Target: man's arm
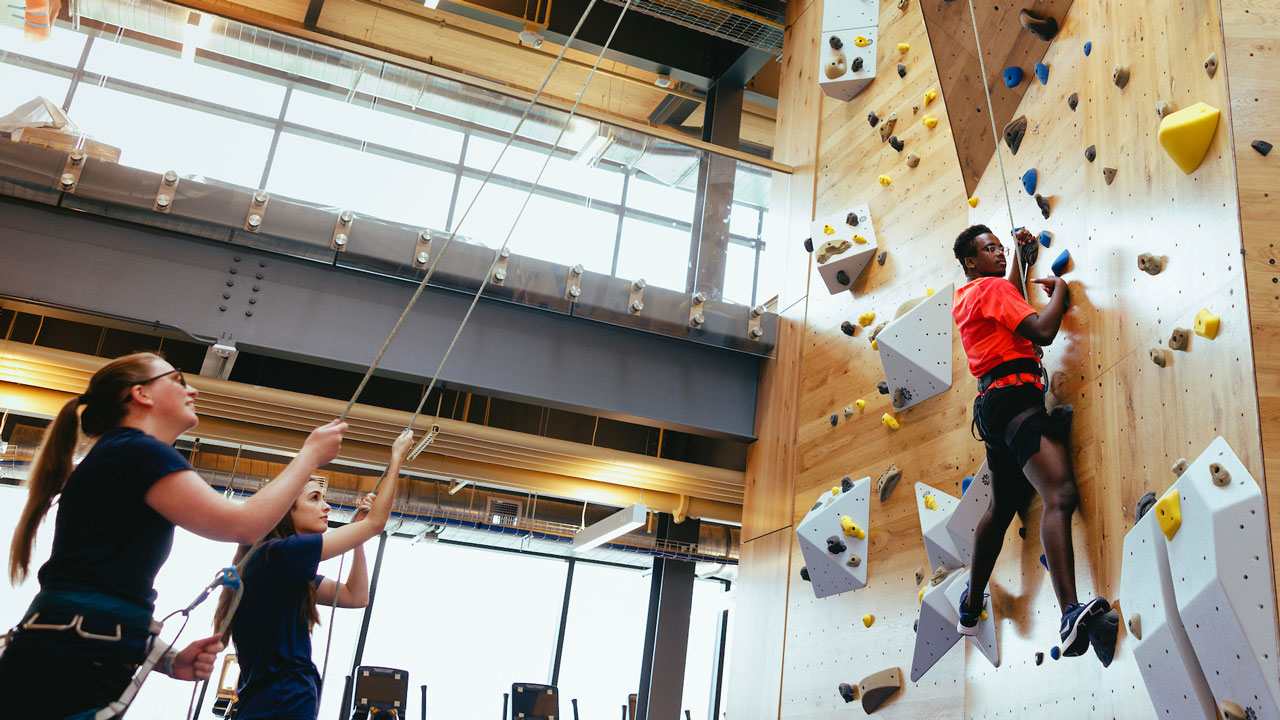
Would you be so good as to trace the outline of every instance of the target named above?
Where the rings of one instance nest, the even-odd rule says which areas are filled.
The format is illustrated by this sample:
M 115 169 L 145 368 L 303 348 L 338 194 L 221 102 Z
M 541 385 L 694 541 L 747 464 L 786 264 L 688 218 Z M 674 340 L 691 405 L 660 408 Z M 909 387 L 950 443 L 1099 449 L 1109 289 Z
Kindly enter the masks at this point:
M 1051 344 L 1058 332 L 1069 301 L 1069 294 L 1066 281 L 1059 276 L 1031 281 L 1043 286 L 1049 295 L 1049 303 L 1038 313 L 1028 316 L 1017 325 L 1016 332 L 1037 345 L 1044 346 Z

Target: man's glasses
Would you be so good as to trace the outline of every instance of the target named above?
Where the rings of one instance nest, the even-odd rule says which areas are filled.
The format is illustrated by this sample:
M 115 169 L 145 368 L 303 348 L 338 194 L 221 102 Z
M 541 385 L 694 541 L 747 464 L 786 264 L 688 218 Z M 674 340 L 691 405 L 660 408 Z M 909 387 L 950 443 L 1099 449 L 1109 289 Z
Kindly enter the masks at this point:
M 993 254 L 1004 255 L 1008 255 L 1009 249 L 999 244 L 992 244 L 982 248 L 983 251 Z

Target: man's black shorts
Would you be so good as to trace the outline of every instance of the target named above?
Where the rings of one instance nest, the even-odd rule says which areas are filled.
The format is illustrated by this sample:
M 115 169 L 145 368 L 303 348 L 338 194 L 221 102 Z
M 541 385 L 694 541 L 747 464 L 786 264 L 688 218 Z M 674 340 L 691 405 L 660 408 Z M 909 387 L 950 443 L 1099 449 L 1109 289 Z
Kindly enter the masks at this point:
M 998 473 L 998 466 L 1007 466 L 1009 460 L 1014 460 L 1019 471 L 1040 449 L 1041 437 L 1045 435 L 1054 436 L 1056 432 L 1051 420 L 1045 409 L 1044 391 L 1032 383 L 1014 386 L 991 389 L 984 395 L 975 400 L 975 415 L 980 433 L 987 446 L 989 468 Z M 1010 422 L 1030 411 L 1018 424 L 1016 428 L 1009 428 Z

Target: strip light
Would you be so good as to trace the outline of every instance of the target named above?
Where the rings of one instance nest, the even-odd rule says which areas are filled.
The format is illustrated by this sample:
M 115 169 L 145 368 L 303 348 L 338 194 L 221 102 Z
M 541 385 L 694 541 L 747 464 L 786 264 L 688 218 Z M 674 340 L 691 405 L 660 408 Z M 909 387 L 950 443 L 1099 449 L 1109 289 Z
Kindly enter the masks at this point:
M 647 505 L 635 504 L 581 530 L 576 534 L 572 543 L 572 551 L 578 553 L 585 552 L 607 542 L 611 541 L 645 524 L 648 513 Z

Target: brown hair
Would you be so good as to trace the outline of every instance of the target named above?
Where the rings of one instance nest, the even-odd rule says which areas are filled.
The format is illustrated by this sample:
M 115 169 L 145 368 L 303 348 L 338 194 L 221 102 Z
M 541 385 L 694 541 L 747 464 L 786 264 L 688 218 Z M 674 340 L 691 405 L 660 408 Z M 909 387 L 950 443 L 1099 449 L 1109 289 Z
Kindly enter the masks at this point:
M 55 496 L 61 493 L 72 470 L 72 460 L 80 429 L 87 437 L 97 437 L 118 426 L 126 415 L 131 388 L 147 380 L 152 373 L 151 363 L 162 359 L 156 354 L 145 352 L 123 356 L 109 363 L 94 373 L 84 394 L 67 401 L 47 430 L 28 481 L 28 498 L 13 535 L 9 560 L 9 575 L 13 585 L 22 582 L 27 576 L 36 533 Z
M 239 545 L 233 557 L 233 563 L 242 580 L 248 557 L 253 553 L 261 551 L 270 552 L 269 548 L 263 550 L 263 545 L 272 540 L 284 539 L 298 534 L 291 518 L 291 512 L 287 512 L 270 532 L 254 545 Z M 307 582 L 304 597 L 299 610 L 299 623 L 307 623 L 309 633 L 320 620 L 317 604 L 317 589 L 314 582 Z M 215 629 L 221 632 L 225 642 L 230 636 L 231 629 L 233 593 L 225 589 L 221 593 L 215 614 L 214 625 Z

